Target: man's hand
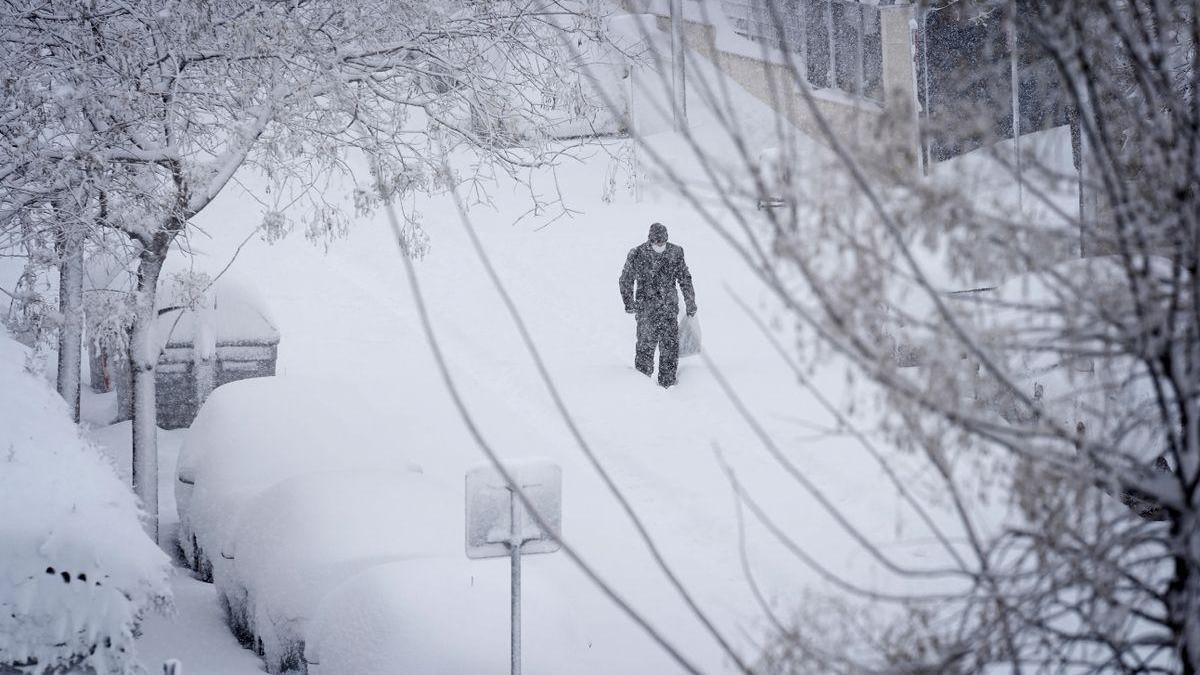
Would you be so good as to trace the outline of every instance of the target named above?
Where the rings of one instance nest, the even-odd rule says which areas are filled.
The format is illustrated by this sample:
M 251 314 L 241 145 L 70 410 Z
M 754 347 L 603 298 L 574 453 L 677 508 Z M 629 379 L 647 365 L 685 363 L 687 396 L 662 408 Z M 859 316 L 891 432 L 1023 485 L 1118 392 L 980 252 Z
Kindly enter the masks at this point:
M 694 306 L 690 308 L 688 308 L 686 313 L 688 317 L 694 317 L 698 310 L 698 308 Z
M 632 307 L 626 307 L 624 311 L 628 314 L 634 314 L 636 313 L 636 309 Z

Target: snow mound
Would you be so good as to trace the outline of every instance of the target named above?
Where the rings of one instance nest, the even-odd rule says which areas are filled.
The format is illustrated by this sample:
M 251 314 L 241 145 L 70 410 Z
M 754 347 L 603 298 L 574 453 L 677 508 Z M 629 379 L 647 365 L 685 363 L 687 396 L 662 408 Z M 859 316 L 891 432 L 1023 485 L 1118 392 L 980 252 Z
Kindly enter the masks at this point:
M 142 531 L 135 497 L 118 478 L 112 465 L 80 437 L 78 428 L 70 422 L 64 402 L 44 382 L 24 369 L 27 350 L 0 332 L 0 653 L 0 670 L 14 666 L 42 672 L 80 668 L 99 673 L 135 672 L 134 634 L 142 616 L 149 610 L 169 607 L 168 558 Z

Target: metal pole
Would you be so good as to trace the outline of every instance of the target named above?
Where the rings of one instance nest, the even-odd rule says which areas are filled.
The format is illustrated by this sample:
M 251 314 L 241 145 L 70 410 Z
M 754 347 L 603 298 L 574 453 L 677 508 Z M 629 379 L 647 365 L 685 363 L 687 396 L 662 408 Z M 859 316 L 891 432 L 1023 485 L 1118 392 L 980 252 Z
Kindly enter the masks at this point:
M 683 40 L 683 13 L 682 0 L 670 0 L 671 28 L 673 107 L 675 131 L 683 131 L 686 125 L 686 95 L 685 72 Z
M 918 171 L 923 175 L 928 175 L 927 159 L 921 149 L 922 137 L 921 114 L 919 76 L 920 64 L 918 60 L 918 25 L 915 17 L 910 13 L 908 24 L 909 73 L 911 78 L 912 94 L 911 98 L 913 134 L 912 141 L 917 152 Z
M 800 28 L 800 42 L 801 48 L 800 52 L 801 56 L 799 61 L 803 68 L 803 79 L 805 83 L 810 82 L 809 73 L 809 56 L 808 39 L 809 35 L 808 16 L 808 11 L 804 2 L 798 5 L 797 11 Z
M 827 66 L 827 87 L 836 89 L 838 85 L 836 77 L 836 42 L 834 14 L 834 4 L 833 0 L 827 0 L 826 5 L 826 17 L 827 45 L 829 56 Z
M 865 14 L 866 8 L 861 4 L 857 4 L 858 19 L 857 26 L 857 40 L 855 58 L 855 94 L 862 98 L 865 94 L 865 80 L 864 71 L 865 61 L 864 57 L 865 41 Z
M 927 130 L 932 124 L 932 108 L 929 84 L 929 64 L 928 59 L 929 43 L 928 39 L 929 27 L 928 18 L 929 14 L 927 9 L 921 7 L 920 12 L 921 16 L 920 27 L 922 46 L 921 65 L 924 95 L 924 125 L 921 129 L 921 134 L 923 138 L 924 163 L 925 173 L 929 173 L 929 165 L 932 161 L 932 140 Z
M 631 168 L 635 202 L 641 203 L 640 169 L 638 159 L 638 130 L 635 115 L 635 100 L 636 84 L 635 80 L 636 66 L 631 60 L 628 66 L 628 95 L 627 112 L 631 153 Z
M 510 544 L 511 576 L 511 675 L 520 675 L 521 671 L 521 542 L 520 507 L 519 498 L 514 489 L 510 491 Z
M 1019 62 L 1017 34 L 1017 6 L 1015 0 L 1010 3 L 1011 12 L 1008 38 L 1010 53 L 1011 87 L 1011 114 L 1013 138 L 1015 155 L 1015 165 L 1018 193 L 1018 212 L 1023 211 L 1023 199 L 1022 166 L 1020 144 Z

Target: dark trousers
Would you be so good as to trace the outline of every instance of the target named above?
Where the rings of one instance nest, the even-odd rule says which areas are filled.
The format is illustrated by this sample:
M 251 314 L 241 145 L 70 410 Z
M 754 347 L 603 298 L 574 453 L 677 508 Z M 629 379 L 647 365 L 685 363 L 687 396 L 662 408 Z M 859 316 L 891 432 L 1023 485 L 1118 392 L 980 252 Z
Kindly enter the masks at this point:
M 655 348 L 659 349 L 658 381 L 660 385 L 667 386 L 675 384 L 678 360 L 679 342 L 678 321 L 674 312 L 667 313 L 654 313 L 637 317 L 637 337 L 635 351 L 635 368 L 646 375 L 651 375 L 654 369 L 654 358 Z

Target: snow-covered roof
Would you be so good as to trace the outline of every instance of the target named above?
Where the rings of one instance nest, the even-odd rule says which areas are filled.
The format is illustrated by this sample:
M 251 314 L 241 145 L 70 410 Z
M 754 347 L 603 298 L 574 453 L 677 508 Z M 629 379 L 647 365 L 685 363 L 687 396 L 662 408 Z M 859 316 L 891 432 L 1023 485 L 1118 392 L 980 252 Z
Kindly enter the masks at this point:
M 184 346 L 196 344 L 199 335 L 199 342 L 215 345 L 244 344 L 277 344 L 280 338 L 278 330 L 261 303 L 245 288 L 234 284 L 218 283 L 208 292 L 212 307 L 171 309 L 159 315 L 157 331 L 161 344 L 165 346 Z M 164 301 L 165 309 L 173 307 L 169 299 Z

